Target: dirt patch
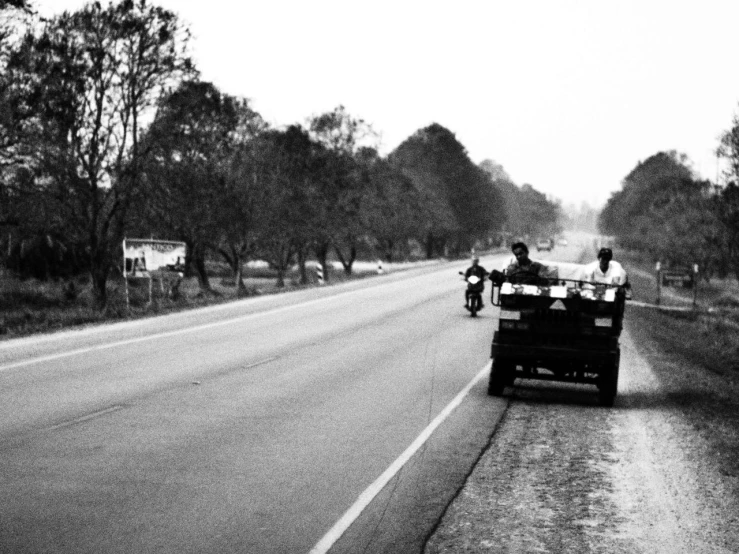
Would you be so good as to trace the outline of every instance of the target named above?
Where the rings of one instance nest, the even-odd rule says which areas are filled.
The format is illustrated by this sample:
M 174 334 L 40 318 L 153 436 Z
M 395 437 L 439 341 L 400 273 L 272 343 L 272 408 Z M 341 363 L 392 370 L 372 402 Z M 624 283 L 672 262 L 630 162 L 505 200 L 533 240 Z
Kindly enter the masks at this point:
M 709 450 L 704 454 L 714 463 L 721 474 L 732 479 L 733 496 L 739 498 L 739 438 L 739 358 L 736 350 L 739 337 L 735 331 L 727 332 L 721 319 L 710 316 L 682 317 L 644 308 L 629 309 L 628 318 L 641 339 L 636 343 L 637 350 L 649 362 L 662 387 L 669 409 L 678 411 L 700 436 L 705 440 Z

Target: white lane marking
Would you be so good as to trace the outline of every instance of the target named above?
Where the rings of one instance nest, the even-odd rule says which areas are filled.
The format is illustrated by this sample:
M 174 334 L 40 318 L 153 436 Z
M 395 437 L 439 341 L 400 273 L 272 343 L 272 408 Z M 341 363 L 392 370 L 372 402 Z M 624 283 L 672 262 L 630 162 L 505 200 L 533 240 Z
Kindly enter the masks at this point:
M 46 334 L 27 336 L 4 341 L 0 341 L 0 350 L 9 349 L 27 344 L 36 345 L 40 343 L 79 337 L 130 328 L 150 322 L 159 318 L 177 318 L 190 317 L 199 313 L 209 313 L 233 309 L 237 309 L 241 306 L 262 304 L 273 300 L 274 295 L 270 294 L 262 296 L 185 310 L 165 315 L 136 320 L 90 326 L 80 329 L 73 329 Z M 339 289 L 335 294 L 315 299 L 319 300 L 381 286 L 388 281 L 369 284 L 364 280 L 332 284 L 331 289 Z M 393 283 L 408 277 L 411 272 L 410 279 L 416 277 L 412 272 L 417 270 L 422 271 L 431 267 L 430 273 L 434 273 L 433 263 L 415 268 L 403 268 L 390 276 Z M 446 262 L 445 266 L 451 266 L 454 262 Z M 439 272 L 449 269 L 449 267 L 438 269 Z M 351 289 L 345 291 L 340 289 Z
M 663 311 L 678 311 L 685 312 L 692 311 L 694 308 L 687 306 L 664 306 L 650 303 L 642 302 L 638 301 L 628 300 L 626 305 L 632 305 L 638 307 L 652 308 Z
M 279 356 L 274 356 L 276 357 L 272 357 L 261 360 L 248 365 L 243 368 L 244 369 L 248 369 L 256 367 L 276 360 L 279 359 Z
M 34 364 L 66 358 L 95 351 L 105 350 L 118 347 L 190 333 L 236 323 L 252 318 L 270 315 L 314 304 L 348 294 L 354 291 L 347 291 L 328 297 L 316 299 L 299 304 L 285 306 L 262 312 L 252 313 L 232 318 L 180 329 L 159 333 L 103 344 L 73 350 L 24 360 L 0 366 L 0 372 Z
M 252 318 L 262 317 L 312 305 L 358 292 L 367 289 L 343 291 L 333 295 L 319 298 L 296 304 L 284 306 L 261 312 L 245 314 L 237 317 L 170 331 L 103 344 L 48 355 L 0 365 L 0 372 L 36 364 L 70 357 L 97 351 L 105 350 L 128 345 L 210 329 L 243 321 Z M 428 274 L 414 276 L 404 282 L 425 278 Z M 373 285 L 366 288 L 373 288 L 379 285 Z
M 325 554 L 352 524 L 385 486 L 411 458 L 416 452 L 428 439 L 434 431 L 451 413 L 462 401 L 474 385 L 478 383 L 490 370 L 492 362 L 488 362 L 468 384 L 423 431 L 405 451 L 366 489 L 362 492 L 355 502 L 309 552 L 309 554 Z
M 121 405 L 114 405 L 114 406 L 88 414 L 84 416 L 71 420 L 60 423 L 47 428 L 46 431 L 51 431 L 66 427 L 87 421 L 101 416 L 110 413 L 120 410 L 125 407 Z

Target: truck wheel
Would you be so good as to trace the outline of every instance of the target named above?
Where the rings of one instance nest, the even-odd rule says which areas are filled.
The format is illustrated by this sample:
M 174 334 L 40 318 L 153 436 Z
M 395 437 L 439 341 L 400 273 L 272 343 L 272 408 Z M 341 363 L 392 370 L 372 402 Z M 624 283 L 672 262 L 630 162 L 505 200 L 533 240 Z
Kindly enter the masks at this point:
M 506 385 L 509 386 L 513 386 L 515 379 L 515 375 L 517 367 L 516 365 L 511 363 L 508 367 L 506 373 L 505 371 L 506 379 Z
M 498 359 L 493 359 L 488 387 L 488 395 L 495 396 L 502 396 L 505 387 L 509 379 L 508 373 L 510 369 L 509 365 Z
M 617 395 L 619 368 L 619 356 L 617 356 L 611 366 L 611 369 L 607 373 L 601 374 L 599 386 L 599 405 L 606 407 L 613 407 L 615 399 Z

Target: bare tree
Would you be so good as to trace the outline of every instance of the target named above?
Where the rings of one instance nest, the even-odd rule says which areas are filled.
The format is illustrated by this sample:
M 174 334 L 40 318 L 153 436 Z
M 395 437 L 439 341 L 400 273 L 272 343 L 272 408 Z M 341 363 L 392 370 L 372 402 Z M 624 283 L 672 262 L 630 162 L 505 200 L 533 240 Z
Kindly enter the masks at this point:
M 7 68 L 8 102 L 15 123 L 19 123 L 22 141 L 21 153 L 31 164 L 38 177 L 38 186 L 56 201 L 68 224 L 65 230 L 72 240 L 83 241 L 86 246 L 96 303 L 102 309 L 107 303 L 106 283 L 122 238 L 126 213 L 139 180 L 141 123 L 161 93 L 193 70 L 185 50 L 189 37 L 174 14 L 161 8 L 149 6 L 145 0 L 124 0 L 104 9 L 96 1 L 73 13 L 66 12 L 50 20 L 39 33 L 30 32 L 10 55 Z

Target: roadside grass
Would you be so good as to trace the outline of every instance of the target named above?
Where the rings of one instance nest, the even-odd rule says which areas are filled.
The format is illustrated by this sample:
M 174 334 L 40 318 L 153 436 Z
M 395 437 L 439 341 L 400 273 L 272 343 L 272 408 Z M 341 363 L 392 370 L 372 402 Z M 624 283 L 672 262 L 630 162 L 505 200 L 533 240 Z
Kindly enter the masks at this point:
M 679 410 L 708 446 L 707 456 L 713 461 L 733 492 L 732 497 L 739 497 L 739 425 L 739 304 L 735 291 L 739 292 L 736 281 L 732 279 L 701 285 L 704 293 L 699 289 L 699 309 L 687 311 L 666 311 L 648 307 L 628 306 L 626 317 L 634 333 L 636 346 L 649 362 L 665 391 L 665 398 L 670 407 Z M 653 302 L 656 294 L 656 280 L 630 272 L 635 301 Z
M 703 282 L 699 284 L 696 310 L 678 311 L 667 311 L 651 308 L 632 307 L 628 310 L 648 322 L 650 334 L 669 346 L 670 350 L 710 371 L 724 375 L 735 381 L 739 378 L 739 285 L 735 279 L 714 279 L 709 283 Z M 648 303 L 654 302 L 657 294 L 656 280 L 631 272 L 629 278 L 632 284 L 634 299 Z M 688 300 L 692 302 L 692 292 L 688 289 L 672 289 L 668 291 L 687 300 L 682 303 L 670 302 L 668 298 L 662 303 L 690 307 Z M 628 266 L 645 270 L 651 269 L 634 255 L 624 257 Z
M 148 279 L 128 279 L 128 305 L 125 282 L 120 274 L 112 276 L 108 284 L 108 306 L 103 313 L 95 308 L 88 277 L 82 276 L 74 279 L 42 282 L 34 279 L 21 280 L 0 271 L 0 340 L 40 333 L 51 332 L 72 327 L 141 318 L 234 301 L 252 296 L 281 293 L 319 286 L 313 263 L 309 267 L 309 283 L 301 286 L 297 267 L 285 273 L 285 287 L 277 288 L 277 272 L 263 264 L 247 264 L 243 279 L 246 289 L 239 291 L 227 265 L 213 260 L 206 265 L 213 293 L 203 294 L 195 277 L 184 278 L 179 287 L 179 294 L 174 298 L 169 297 L 166 285 L 153 280 L 150 296 Z M 327 286 L 378 275 L 377 262 L 357 262 L 351 275 L 345 273 L 339 264 L 332 265 Z M 385 264 L 385 270 L 395 271 L 434 261 L 418 261 Z

